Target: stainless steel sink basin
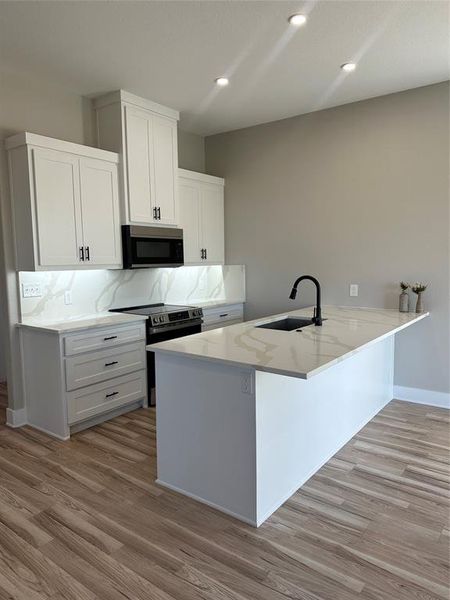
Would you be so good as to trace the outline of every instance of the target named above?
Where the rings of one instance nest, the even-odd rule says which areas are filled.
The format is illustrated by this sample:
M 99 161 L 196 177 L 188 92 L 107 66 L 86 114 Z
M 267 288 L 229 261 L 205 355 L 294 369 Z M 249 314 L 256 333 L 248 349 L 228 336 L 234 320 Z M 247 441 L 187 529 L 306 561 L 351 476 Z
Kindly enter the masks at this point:
M 273 322 L 262 324 L 255 327 L 258 328 L 263 328 L 275 330 L 286 331 L 291 331 L 314 324 L 313 323 L 312 319 L 304 318 L 296 318 L 292 317 L 290 318 L 286 318 Z

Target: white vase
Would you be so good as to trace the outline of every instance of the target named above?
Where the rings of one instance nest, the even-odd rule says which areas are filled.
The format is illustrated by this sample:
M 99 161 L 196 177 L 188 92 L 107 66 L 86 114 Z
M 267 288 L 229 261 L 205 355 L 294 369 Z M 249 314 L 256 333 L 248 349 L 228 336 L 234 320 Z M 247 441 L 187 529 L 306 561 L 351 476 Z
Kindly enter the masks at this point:
M 409 312 L 409 294 L 405 291 L 404 291 L 400 294 L 399 299 L 399 311 L 402 312 Z

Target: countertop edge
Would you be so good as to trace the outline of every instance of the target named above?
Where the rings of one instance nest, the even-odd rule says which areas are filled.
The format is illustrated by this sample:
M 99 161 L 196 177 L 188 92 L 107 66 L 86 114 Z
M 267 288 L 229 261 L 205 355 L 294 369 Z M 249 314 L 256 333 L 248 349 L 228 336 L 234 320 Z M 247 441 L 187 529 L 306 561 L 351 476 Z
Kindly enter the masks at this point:
M 80 331 L 125 325 L 129 323 L 147 321 L 147 317 L 143 315 L 130 315 L 125 318 L 121 315 L 104 317 L 108 322 L 103 323 L 100 321 L 96 323 L 86 323 L 95 319 L 94 317 L 84 319 L 74 320 L 72 326 L 61 328 L 57 325 L 64 322 L 47 323 L 49 324 L 35 322 L 37 323 L 18 322 L 15 326 L 21 329 L 28 329 L 56 335 L 63 335 Z M 114 315 L 115 313 L 110 314 Z
M 163 354 L 187 357 L 194 360 L 225 364 L 232 366 L 280 375 L 306 380 L 321 373 L 335 365 L 358 353 L 374 344 L 394 335 L 399 332 L 431 315 L 428 311 L 423 313 L 418 313 L 415 319 L 399 326 L 349 351 L 310 371 L 306 372 L 285 370 L 271 367 L 267 367 L 248 362 L 244 362 L 206 356 L 201 356 L 197 354 L 189 352 L 153 347 L 153 345 L 147 345 L 145 350 Z

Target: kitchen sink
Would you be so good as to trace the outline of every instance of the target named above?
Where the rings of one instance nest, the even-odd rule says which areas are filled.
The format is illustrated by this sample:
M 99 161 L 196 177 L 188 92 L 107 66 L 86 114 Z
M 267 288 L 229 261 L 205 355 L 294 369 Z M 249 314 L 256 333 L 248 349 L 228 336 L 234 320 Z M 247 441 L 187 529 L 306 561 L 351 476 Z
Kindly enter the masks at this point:
M 286 331 L 291 331 L 314 324 L 312 318 L 296 318 L 292 317 L 290 318 L 285 318 L 277 321 L 266 323 L 256 326 L 256 328 L 262 328 L 275 330 Z

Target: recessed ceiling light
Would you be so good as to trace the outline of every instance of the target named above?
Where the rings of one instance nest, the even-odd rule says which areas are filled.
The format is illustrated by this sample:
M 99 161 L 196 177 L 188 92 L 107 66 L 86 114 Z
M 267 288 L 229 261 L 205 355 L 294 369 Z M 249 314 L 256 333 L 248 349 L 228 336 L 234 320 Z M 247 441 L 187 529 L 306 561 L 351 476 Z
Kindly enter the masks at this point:
M 291 16 L 290 16 L 288 20 L 288 22 L 292 25 L 296 26 L 300 26 L 306 23 L 306 16 L 305 16 L 301 14 L 295 14 Z
M 223 87 L 227 86 L 229 83 L 229 79 L 225 77 L 219 77 L 215 79 L 215 82 L 218 86 Z
M 346 72 L 351 72 L 355 70 L 356 68 L 356 64 L 351 62 L 347 63 L 345 63 L 341 65 L 341 69 Z

